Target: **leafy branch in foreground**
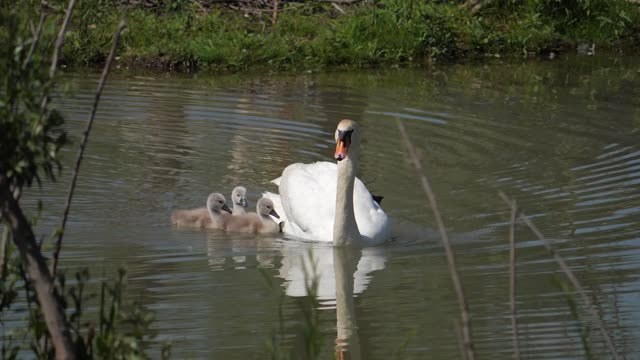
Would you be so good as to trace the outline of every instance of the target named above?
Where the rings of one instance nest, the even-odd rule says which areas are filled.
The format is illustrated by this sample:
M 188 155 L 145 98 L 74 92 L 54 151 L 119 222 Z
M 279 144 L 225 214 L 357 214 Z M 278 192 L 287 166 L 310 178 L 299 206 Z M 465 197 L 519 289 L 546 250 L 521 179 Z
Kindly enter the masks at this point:
M 0 101 L 0 220 L 4 222 L 1 263 L 0 311 L 15 311 L 18 300 L 27 306 L 26 326 L 11 324 L 12 334 L 2 337 L 2 358 L 15 358 L 22 349 L 16 338 L 27 343 L 37 359 L 116 358 L 146 358 L 145 351 L 154 334 L 149 330 L 153 317 L 140 305 L 125 302 L 126 271 L 122 270 L 113 284 L 103 283 L 98 328 L 91 322 L 83 322 L 88 302 L 96 296 L 87 294 L 88 270 L 77 272 L 73 286 L 67 287 L 64 275 L 52 276 L 33 230 L 36 221 L 29 219 L 20 206 L 20 198 L 24 188 L 30 188 L 34 182 L 41 185 L 43 179 L 54 181 L 61 169 L 59 151 L 67 142 L 63 116 L 51 104 L 51 96 L 57 85 L 56 72 L 66 32 L 76 1 L 69 0 L 58 35 L 52 38 L 52 24 L 47 24 L 49 6 L 43 0 L 37 30 L 30 31 L 29 20 L 19 13 L 19 9 L 30 6 L 31 2 L 25 1 L 9 6 L 0 2 Z M 91 117 L 95 116 L 97 105 L 124 23 L 121 23 L 114 38 L 112 53 L 103 73 Z M 86 134 L 80 154 L 81 159 L 89 129 Z M 69 202 L 74 188 L 73 183 L 70 187 Z M 56 261 L 60 248 L 58 241 L 56 248 Z M 168 355 L 168 349 L 163 349 L 163 355 Z
M 48 97 L 54 84 L 46 70 L 42 51 L 38 51 L 34 54 L 30 46 L 39 42 L 37 37 L 23 39 L 23 33 L 27 32 L 16 13 L 1 11 L 0 16 L 1 29 L 0 36 L 0 67 L 2 69 L 0 91 L 0 163 L 0 175 L 13 191 L 26 186 L 31 186 L 34 180 L 40 185 L 42 176 L 54 180 L 56 174 L 61 168 L 58 152 L 67 142 L 67 137 L 63 127 L 64 119 L 56 109 L 43 109 L 47 116 L 41 116 L 41 101 L 43 97 Z
M 87 307 L 98 299 L 95 287 L 90 291 L 90 275 L 87 268 L 74 273 L 73 283 L 69 284 L 63 271 L 57 275 L 57 284 L 61 294 L 60 300 L 65 311 L 69 316 L 69 328 L 73 338 L 75 357 L 85 359 L 119 359 L 130 358 L 145 359 L 150 357 L 145 353 L 149 346 L 154 343 L 156 334 L 151 328 L 154 318 L 153 314 L 140 304 L 127 299 L 127 273 L 124 268 L 120 268 L 115 279 L 102 281 L 99 288 L 100 292 L 97 322 L 94 314 L 89 316 L 86 312 Z M 16 274 L 24 275 L 19 258 L 15 257 L 11 265 L 17 271 L 12 271 L 12 287 L 0 286 L 0 297 L 4 299 L 23 291 L 26 295 L 28 313 L 27 318 L 28 326 L 12 331 L 3 343 L 3 359 L 9 359 L 11 354 L 20 350 L 22 344 L 13 342 L 14 339 L 29 339 L 29 347 L 38 359 L 50 359 L 54 357 L 54 350 L 45 339 L 47 338 L 47 330 L 38 301 L 28 277 L 23 277 L 23 287 L 16 287 Z M 163 360 L 170 356 L 170 344 L 164 344 L 161 351 Z M 12 301 L 3 303 L 6 307 L 0 310 L 4 310 L 12 306 Z

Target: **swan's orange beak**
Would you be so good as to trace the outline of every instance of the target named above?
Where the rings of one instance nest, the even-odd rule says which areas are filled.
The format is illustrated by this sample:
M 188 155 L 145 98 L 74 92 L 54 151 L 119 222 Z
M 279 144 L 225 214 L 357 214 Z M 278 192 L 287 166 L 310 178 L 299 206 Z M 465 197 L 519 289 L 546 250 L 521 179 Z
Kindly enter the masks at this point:
M 334 158 L 338 161 L 344 160 L 347 156 L 351 140 L 351 133 L 349 132 L 338 131 L 338 136 L 336 148 Z
M 334 156 L 337 161 L 340 161 L 346 158 L 348 150 L 348 146 L 344 141 L 340 140 L 338 140 Z

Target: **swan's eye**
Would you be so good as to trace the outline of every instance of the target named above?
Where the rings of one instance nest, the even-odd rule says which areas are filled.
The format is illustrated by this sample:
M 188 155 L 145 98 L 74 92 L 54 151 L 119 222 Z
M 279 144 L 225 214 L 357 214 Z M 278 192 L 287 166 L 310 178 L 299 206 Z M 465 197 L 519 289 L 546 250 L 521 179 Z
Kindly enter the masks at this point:
M 220 200 L 218 202 L 221 204 L 224 202 Z

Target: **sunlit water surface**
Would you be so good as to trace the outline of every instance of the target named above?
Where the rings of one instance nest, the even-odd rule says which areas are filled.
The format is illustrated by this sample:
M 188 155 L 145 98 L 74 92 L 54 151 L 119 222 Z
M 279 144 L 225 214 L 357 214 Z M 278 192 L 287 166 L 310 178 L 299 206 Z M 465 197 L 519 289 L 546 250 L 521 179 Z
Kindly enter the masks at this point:
M 334 129 L 340 118 L 353 118 L 365 127 L 359 175 L 372 191 L 384 195 L 383 207 L 398 223 L 392 243 L 355 252 L 353 268 L 344 277 L 354 280 L 353 318 L 357 324 L 358 350 L 361 359 L 460 358 L 458 307 L 433 217 L 399 134 L 396 118 L 404 122 L 434 188 L 446 226 L 453 240 L 459 269 L 471 308 L 474 342 L 481 358 L 508 358 L 512 350 L 508 294 L 508 208 L 497 195 L 499 189 L 514 197 L 558 248 L 594 300 L 619 351 L 634 359 L 640 350 L 640 69 L 636 60 L 602 56 L 546 62 L 438 66 L 433 68 L 290 75 L 201 76 L 113 73 L 105 89 L 80 174 L 60 261 L 68 272 L 88 265 L 95 281 L 124 264 L 129 270 L 129 294 L 155 311 L 159 340 L 171 342 L 177 358 L 245 359 L 270 357 L 267 345 L 277 333 L 286 348 L 303 343 L 304 314 L 299 299 L 306 294 L 301 257 L 312 249 L 319 277 L 321 358 L 332 359 L 336 350 L 336 292 L 333 248 L 291 239 L 177 230 L 168 221 L 172 209 L 203 206 L 207 193 L 218 190 L 227 196 L 238 183 L 247 187 L 252 206 L 263 191 L 278 191 L 271 182 L 288 163 L 332 160 Z M 581 332 L 586 334 L 594 354 L 606 355 L 604 341 L 581 302 L 563 291 L 564 275 L 542 246 L 524 226 L 517 227 L 518 256 L 517 300 L 521 348 L 527 359 L 584 358 Z M 59 219 L 75 153 L 90 109 L 98 74 L 67 74 L 70 91 L 56 101 L 66 116 L 74 144 L 64 150 L 65 170 L 58 183 L 31 194 L 26 202 L 30 210 L 42 198 L 45 209 L 40 233 L 49 232 Z M 578 318 L 570 312 L 569 297 L 578 301 Z

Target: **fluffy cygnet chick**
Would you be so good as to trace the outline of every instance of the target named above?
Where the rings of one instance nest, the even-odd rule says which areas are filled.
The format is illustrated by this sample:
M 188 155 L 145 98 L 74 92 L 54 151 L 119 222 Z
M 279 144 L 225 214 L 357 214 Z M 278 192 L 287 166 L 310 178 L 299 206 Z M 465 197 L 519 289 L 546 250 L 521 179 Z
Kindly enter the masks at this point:
M 260 233 L 264 234 L 269 233 L 276 233 L 280 232 L 280 226 L 270 217 L 273 216 L 279 219 L 279 216 L 275 210 L 273 202 L 267 198 L 262 198 L 257 202 L 256 213 L 250 213 L 233 216 L 227 214 L 223 214 L 223 220 L 225 223 L 225 230 L 229 232 L 256 233 Z
M 226 205 L 224 196 L 219 193 L 211 193 L 207 199 L 206 208 L 199 208 L 187 210 L 177 210 L 173 212 L 171 217 L 172 223 L 178 227 L 204 228 L 215 229 L 224 229 L 225 225 L 223 214 L 230 215 L 231 209 Z

